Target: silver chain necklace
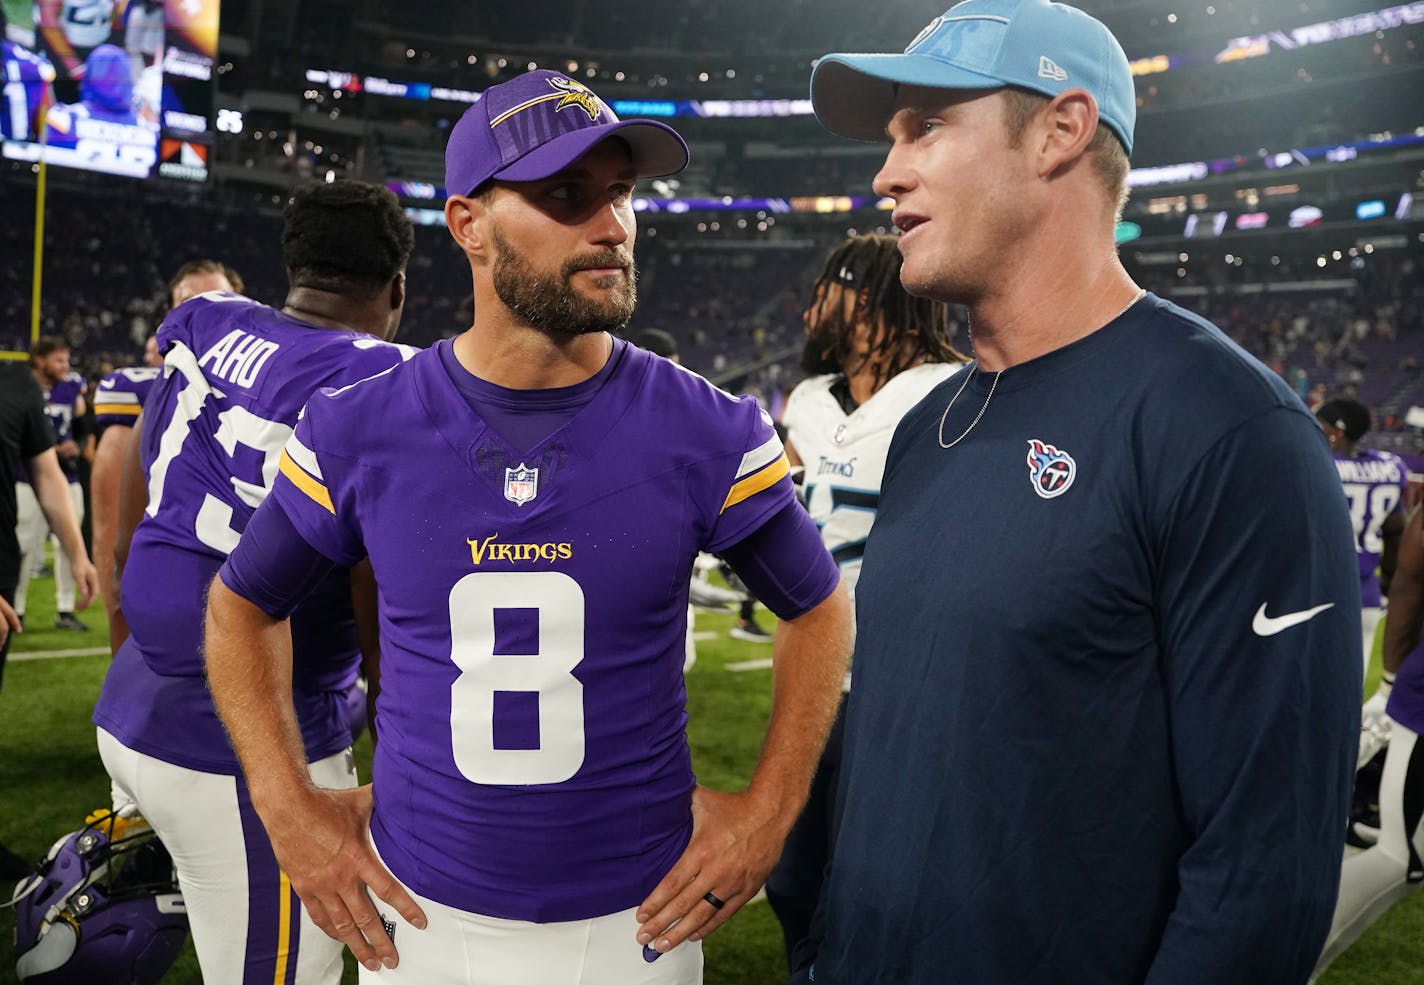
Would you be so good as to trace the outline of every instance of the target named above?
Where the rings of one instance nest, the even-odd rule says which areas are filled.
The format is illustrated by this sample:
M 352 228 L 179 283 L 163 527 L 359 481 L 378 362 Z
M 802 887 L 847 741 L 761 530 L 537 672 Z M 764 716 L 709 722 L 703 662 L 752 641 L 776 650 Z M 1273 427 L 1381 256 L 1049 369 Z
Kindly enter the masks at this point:
M 939 425 L 937 437 L 940 447 L 945 450 L 951 449 L 963 440 L 981 420 L 991 401 L 1004 370 L 996 372 L 985 400 L 972 421 L 959 436 L 949 443 L 945 442 L 943 429 L 950 411 L 973 378 L 978 375 L 978 365 L 976 359 L 970 373 L 943 412 Z M 1146 289 L 1140 288 L 1125 307 L 1109 323 L 1116 321 L 1147 294 Z
M 941 448 L 947 450 L 952 448 L 965 438 L 977 424 L 985 412 L 991 400 L 1003 371 L 996 372 L 988 394 L 977 414 L 967 428 L 951 442 L 945 443 L 943 435 L 943 430 L 948 414 L 969 383 L 978 374 L 977 359 L 970 373 L 947 406 L 940 421 L 938 433 L 938 441 Z

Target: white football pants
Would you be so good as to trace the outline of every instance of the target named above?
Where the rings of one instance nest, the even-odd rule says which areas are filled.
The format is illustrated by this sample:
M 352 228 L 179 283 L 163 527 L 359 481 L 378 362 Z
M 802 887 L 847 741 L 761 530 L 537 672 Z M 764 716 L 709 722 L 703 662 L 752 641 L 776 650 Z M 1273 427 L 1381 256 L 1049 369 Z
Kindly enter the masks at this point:
M 661 956 L 637 943 L 636 907 L 593 919 L 543 924 L 489 917 L 458 910 L 419 895 L 407 886 L 406 890 L 426 914 L 427 927 L 420 931 L 405 922 L 398 912 L 378 898 L 372 897 L 399 955 L 399 967 L 372 972 L 360 967 L 360 985 L 701 985 L 703 965 L 701 942 L 686 942 Z
M 1420 886 L 1421 881 L 1410 881 L 1411 842 L 1417 857 L 1424 857 L 1424 828 L 1418 815 L 1424 794 L 1424 744 L 1418 743 L 1418 734 L 1391 719 L 1390 739 L 1380 784 L 1379 799 L 1381 826 L 1377 844 L 1344 859 L 1338 901 L 1326 945 L 1311 981 L 1363 934 L 1377 918 Z M 1406 816 L 1412 805 L 1414 816 Z
M 265 831 L 251 803 L 245 782 L 241 777 L 195 771 L 131 750 L 103 729 L 97 729 L 100 755 L 111 778 L 115 812 L 136 809 L 150 824 L 173 858 L 189 919 L 204 985 L 241 985 L 245 982 L 275 982 L 296 985 L 339 985 L 344 944 L 330 938 L 313 923 L 276 862 Z M 346 790 L 358 785 L 349 749 L 309 765 L 314 782 L 323 787 Z
M 50 529 L 33 488 L 27 483 L 16 483 L 17 513 L 16 531 L 20 552 L 20 575 L 15 594 L 14 609 L 22 616 L 26 611 L 28 583 L 43 563 L 45 538 Z M 74 612 L 76 587 L 70 560 L 61 547 L 55 550 L 56 609 L 60 612 Z M 82 523 L 84 515 L 83 492 L 79 483 L 71 482 L 68 487 L 77 520 Z

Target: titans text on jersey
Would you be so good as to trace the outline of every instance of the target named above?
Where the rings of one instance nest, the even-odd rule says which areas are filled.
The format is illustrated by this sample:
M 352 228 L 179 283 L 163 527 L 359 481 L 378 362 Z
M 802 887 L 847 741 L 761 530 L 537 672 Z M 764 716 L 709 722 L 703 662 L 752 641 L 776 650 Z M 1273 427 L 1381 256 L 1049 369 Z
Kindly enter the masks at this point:
M 782 417 L 790 443 L 806 468 L 801 494 L 853 596 L 866 541 L 878 507 L 885 458 L 893 434 L 902 417 L 932 389 L 958 369 L 954 363 L 924 363 L 896 375 L 862 405 L 847 414 L 830 389 L 839 377 L 834 374 L 808 378 L 792 391 Z

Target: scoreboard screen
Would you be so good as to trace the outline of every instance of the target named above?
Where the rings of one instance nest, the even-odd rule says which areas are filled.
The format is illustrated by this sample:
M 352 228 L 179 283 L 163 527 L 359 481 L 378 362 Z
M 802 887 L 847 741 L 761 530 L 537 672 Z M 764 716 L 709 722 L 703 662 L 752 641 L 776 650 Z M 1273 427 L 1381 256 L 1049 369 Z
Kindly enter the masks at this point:
M 31 161 L 139 178 L 159 176 L 188 181 L 206 181 L 213 134 L 214 72 L 217 50 L 220 0 L 0 0 L 4 28 L 0 130 L 5 159 Z

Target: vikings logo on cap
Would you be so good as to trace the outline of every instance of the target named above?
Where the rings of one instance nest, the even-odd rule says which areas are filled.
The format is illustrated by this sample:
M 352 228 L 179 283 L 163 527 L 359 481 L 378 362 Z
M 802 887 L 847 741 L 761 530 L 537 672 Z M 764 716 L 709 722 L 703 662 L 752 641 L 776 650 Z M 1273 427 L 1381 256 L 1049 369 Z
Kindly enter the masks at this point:
M 562 76 L 550 76 L 545 80 L 554 91 L 525 100 L 490 120 L 490 127 L 493 128 L 513 116 L 540 103 L 557 100 L 554 110 L 561 111 L 570 107 L 578 107 L 586 113 L 590 121 L 596 121 L 603 111 L 604 107 L 598 96 L 585 86 L 578 82 Z
M 1072 456 L 1038 439 L 1030 439 L 1027 461 L 1030 472 L 1030 480 L 1034 490 L 1041 498 L 1048 499 L 1054 498 L 1066 492 L 1073 482 L 1076 475 L 1076 463 Z
M 603 109 L 603 103 L 594 93 L 581 83 L 564 77 L 555 77 L 548 79 L 550 86 L 564 93 L 555 107 L 556 111 L 565 109 L 571 106 L 578 106 L 587 113 L 591 121 L 597 120 Z

